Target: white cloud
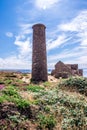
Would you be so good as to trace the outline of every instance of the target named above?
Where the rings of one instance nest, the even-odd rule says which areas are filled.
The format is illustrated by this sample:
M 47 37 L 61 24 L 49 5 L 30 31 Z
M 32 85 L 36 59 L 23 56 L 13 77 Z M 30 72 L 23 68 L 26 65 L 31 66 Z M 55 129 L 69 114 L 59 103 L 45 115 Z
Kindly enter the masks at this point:
M 53 49 L 57 48 L 69 40 L 71 38 L 67 38 L 66 35 L 63 34 L 59 36 L 55 39 L 57 40 L 52 40 L 52 39 L 47 41 L 47 49 L 48 51 Z
M 77 17 L 76 17 L 69 23 L 59 25 L 59 29 L 66 32 L 68 31 L 71 32 L 76 32 L 78 37 L 79 37 L 80 41 L 80 45 L 83 46 L 87 47 L 87 10 L 83 10 L 85 11 L 81 11 L 78 15 Z
M 75 45 L 70 51 L 68 47 L 66 48 L 68 49 L 62 48 L 64 49 L 60 52 L 62 53 L 55 54 L 55 52 L 51 56 L 51 53 L 48 57 L 48 67 L 49 67 L 53 68 L 56 63 L 60 60 L 66 63 L 77 63 L 82 66 L 85 65 L 87 68 L 87 10 L 83 10 L 85 11 L 80 12 L 77 17 L 73 18 L 72 21 L 68 22 L 69 23 L 59 25 L 57 29 L 56 33 L 57 35 L 58 31 L 64 32 L 63 33 L 63 35 L 60 35 L 55 41 L 51 40 L 51 42 L 49 39 L 48 46 L 48 50 L 54 49 L 55 47 L 55 49 L 60 46 L 63 45 L 73 44 Z M 78 44 L 74 44 L 76 43 L 80 43 L 79 44 L 79 47 Z
M 14 44 L 17 45 L 19 52 L 18 56 L 23 59 L 24 58 L 25 60 L 25 57 L 28 61 L 29 57 L 31 57 L 32 49 L 31 36 L 32 30 L 31 26 L 32 28 L 32 24 L 22 23 L 20 23 L 19 26 L 20 28 L 19 33 L 16 37 L 15 35 L 15 40 Z
M 0 68 L 3 69 L 31 69 L 31 63 L 28 59 L 28 61 L 17 57 L 18 56 L 9 56 L 11 57 L 1 58 L 0 59 Z
M 11 38 L 12 36 L 13 38 L 13 33 L 11 32 L 6 32 L 6 36 Z
M 32 49 L 30 39 L 28 36 L 27 38 L 23 35 L 18 35 L 20 36 L 16 36 L 16 40 L 15 40 L 14 44 L 18 46 L 19 52 L 19 57 L 25 58 L 26 57 L 30 55 L 31 55 L 32 50 L 31 47 Z
M 32 29 L 31 28 L 32 25 L 30 24 L 24 24 L 20 23 L 19 25 L 19 29 L 17 37 L 16 35 L 15 38 L 14 45 L 17 46 L 17 52 L 18 53 L 14 52 L 13 53 L 11 56 L 3 58 L 0 58 L 0 64 L 1 62 L 0 67 L 0 68 L 7 69 L 31 69 L 31 65 L 32 51 L 31 36 Z M 14 35 L 10 32 L 8 32 L 5 34 L 9 37 L 11 37 Z
M 60 0 L 36 0 L 36 6 L 41 9 L 45 9 L 43 10 L 50 8 L 54 5 L 58 3 Z
M 19 33 L 26 34 L 31 34 L 32 32 L 32 28 L 31 30 L 32 24 L 29 24 L 25 23 L 27 24 L 21 23 L 19 25 L 20 29 L 21 27 L 21 32 Z

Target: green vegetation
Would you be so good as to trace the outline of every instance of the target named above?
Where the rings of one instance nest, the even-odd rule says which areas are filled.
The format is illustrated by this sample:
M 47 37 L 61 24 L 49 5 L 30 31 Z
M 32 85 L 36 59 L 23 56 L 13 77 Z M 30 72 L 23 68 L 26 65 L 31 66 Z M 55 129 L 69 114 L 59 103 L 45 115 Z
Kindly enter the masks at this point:
M 5 101 L 6 103 L 6 101 L 10 102 L 14 102 L 19 108 L 24 108 L 28 106 L 29 106 L 29 101 L 28 101 L 24 99 L 19 95 L 17 91 L 14 87 L 15 86 L 10 86 L 6 87 L 6 88 L 2 90 L 2 94 L 0 98 L 0 103 L 3 103 Z
M 39 114 L 38 116 L 39 128 L 45 130 L 47 128 L 49 129 L 47 130 L 52 130 L 56 124 L 56 121 L 53 115 L 47 115 Z
M 50 87 L 51 83 L 47 81 L 42 84 L 46 87 Z
M 70 78 L 66 80 L 65 80 L 60 84 L 58 85 L 63 88 L 63 87 L 68 88 L 73 90 L 74 89 L 78 91 L 79 93 L 84 94 L 87 96 L 87 79 L 86 78 L 78 77 L 73 77 L 75 78 Z
M 44 90 L 44 88 L 39 86 L 30 84 L 31 85 L 27 86 L 27 90 L 34 92 L 41 92 L 39 91 Z
M 16 129 L 25 130 L 33 129 L 42 130 L 55 130 L 59 129 L 66 130 L 87 130 L 87 79 L 85 78 L 76 77 L 67 79 L 61 79 L 61 84 L 59 79 L 59 81 L 55 83 L 49 82 L 45 82 L 37 85 L 32 83 L 28 84 L 27 84 L 20 79 L 16 78 L 18 77 L 14 75 L 13 76 L 9 74 L 9 76 L 5 76 L 2 78 L 1 76 L 0 83 L 1 81 L 0 88 L 0 128 L 1 130 L 5 130 L 9 129 L 10 130 L 16 128 Z M 23 76 L 28 76 L 26 75 L 20 75 Z

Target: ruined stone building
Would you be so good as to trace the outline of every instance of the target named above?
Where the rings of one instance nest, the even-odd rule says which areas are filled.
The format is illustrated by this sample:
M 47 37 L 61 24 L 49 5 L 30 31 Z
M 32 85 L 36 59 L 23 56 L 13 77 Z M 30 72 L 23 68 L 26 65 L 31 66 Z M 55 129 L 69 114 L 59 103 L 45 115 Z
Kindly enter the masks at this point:
M 46 81 L 48 80 L 47 69 L 47 60 L 46 49 L 46 45 L 45 30 L 46 29 L 45 25 L 41 24 L 36 24 L 32 27 L 33 29 L 33 45 L 32 60 L 32 80 L 35 81 Z
M 78 69 L 78 64 L 65 64 L 71 69 L 72 75 L 84 76 L 83 75 L 83 70 L 82 69 Z
M 56 78 L 60 78 L 60 77 L 64 78 L 68 78 L 70 76 L 74 76 L 78 75 L 79 76 L 83 76 L 83 70 L 82 69 L 78 69 L 78 64 L 64 64 L 64 63 L 60 61 L 56 63 L 55 68 L 56 69 L 52 70 L 51 75 L 55 76 Z

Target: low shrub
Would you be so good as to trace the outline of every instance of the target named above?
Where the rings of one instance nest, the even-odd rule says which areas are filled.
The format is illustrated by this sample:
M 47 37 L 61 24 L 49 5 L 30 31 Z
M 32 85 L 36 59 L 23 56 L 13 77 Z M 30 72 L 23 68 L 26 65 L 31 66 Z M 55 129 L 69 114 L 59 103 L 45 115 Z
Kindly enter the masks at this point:
M 29 85 L 28 87 L 27 85 L 27 90 L 34 92 L 38 92 L 42 90 L 43 90 L 45 89 L 41 87 L 36 85 Z
M 47 127 L 48 129 L 49 130 L 53 130 L 54 126 L 55 128 L 56 122 L 56 121 L 53 115 L 46 115 L 40 114 L 38 115 L 39 127 L 40 129 L 45 130 Z
M 6 95 L 10 96 L 17 95 L 18 95 L 17 91 L 16 90 L 13 86 L 7 86 L 2 92 Z
M 50 82 L 47 81 L 42 84 L 46 87 L 49 87 L 50 86 Z
M 66 80 L 64 80 L 61 84 L 60 82 L 59 87 L 61 87 L 65 88 L 63 87 L 67 88 L 68 87 L 73 90 L 74 89 L 79 92 L 79 93 L 84 94 L 87 96 L 87 79 L 86 78 L 82 78 L 76 77 L 74 78 L 70 78 Z
M 18 93 L 16 89 L 12 86 L 9 86 L 5 88 L 2 92 L 2 96 L 0 97 L 0 101 L 1 103 L 5 101 L 14 102 L 15 103 L 17 107 L 21 108 L 25 108 L 25 107 L 29 106 L 29 101 L 26 100 L 21 97 Z

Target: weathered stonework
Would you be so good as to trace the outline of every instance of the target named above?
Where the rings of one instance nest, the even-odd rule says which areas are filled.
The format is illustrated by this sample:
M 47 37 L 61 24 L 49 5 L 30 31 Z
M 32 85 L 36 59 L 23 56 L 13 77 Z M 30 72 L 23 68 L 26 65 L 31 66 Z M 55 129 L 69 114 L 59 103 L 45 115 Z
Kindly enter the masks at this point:
M 46 29 L 45 25 L 41 24 L 36 24 L 32 27 L 33 29 L 33 46 L 32 61 L 32 80 L 35 81 L 46 81 L 48 80 L 47 71 L 47 62 L 46 49 L 45 30 Z
M 56 78 L 60 78 L 60 77 L 64 78 L 68 78 L 71 74 L 72 73 L 70 68 L 66 66 L 63 62 L 59 61 L 60 62 L 56 63 L 55 68 L 56 69 L 52 71 L 51 74 L 52 75 L 56 77 Z
M 83 69 L 79 69 L 79 76 L 83 76 Z
M 72 75 L 73 75 L 76 76 L 74 75 L 83 76 L 83 70 L 82 69 L 78 69 L 78 64 L 66 64 L 71 70 L 72 71 Z
M 78 69 L 78 64 L 64 64 L 64 63 L 60 61 L 55 65 L 55 69 L 53 71 L 52 69 L 51 75 L 55 76 L 56 78 L 60 78 L 60 77 L 64 78 L 68 78 L 70 76 L 74 76 L 78 75 L 79 76 L 83 76 L 83 70 L 82 69 Z
M 78 70 L 78 64 L 66 64 L 70 69 L 74 70 Z

